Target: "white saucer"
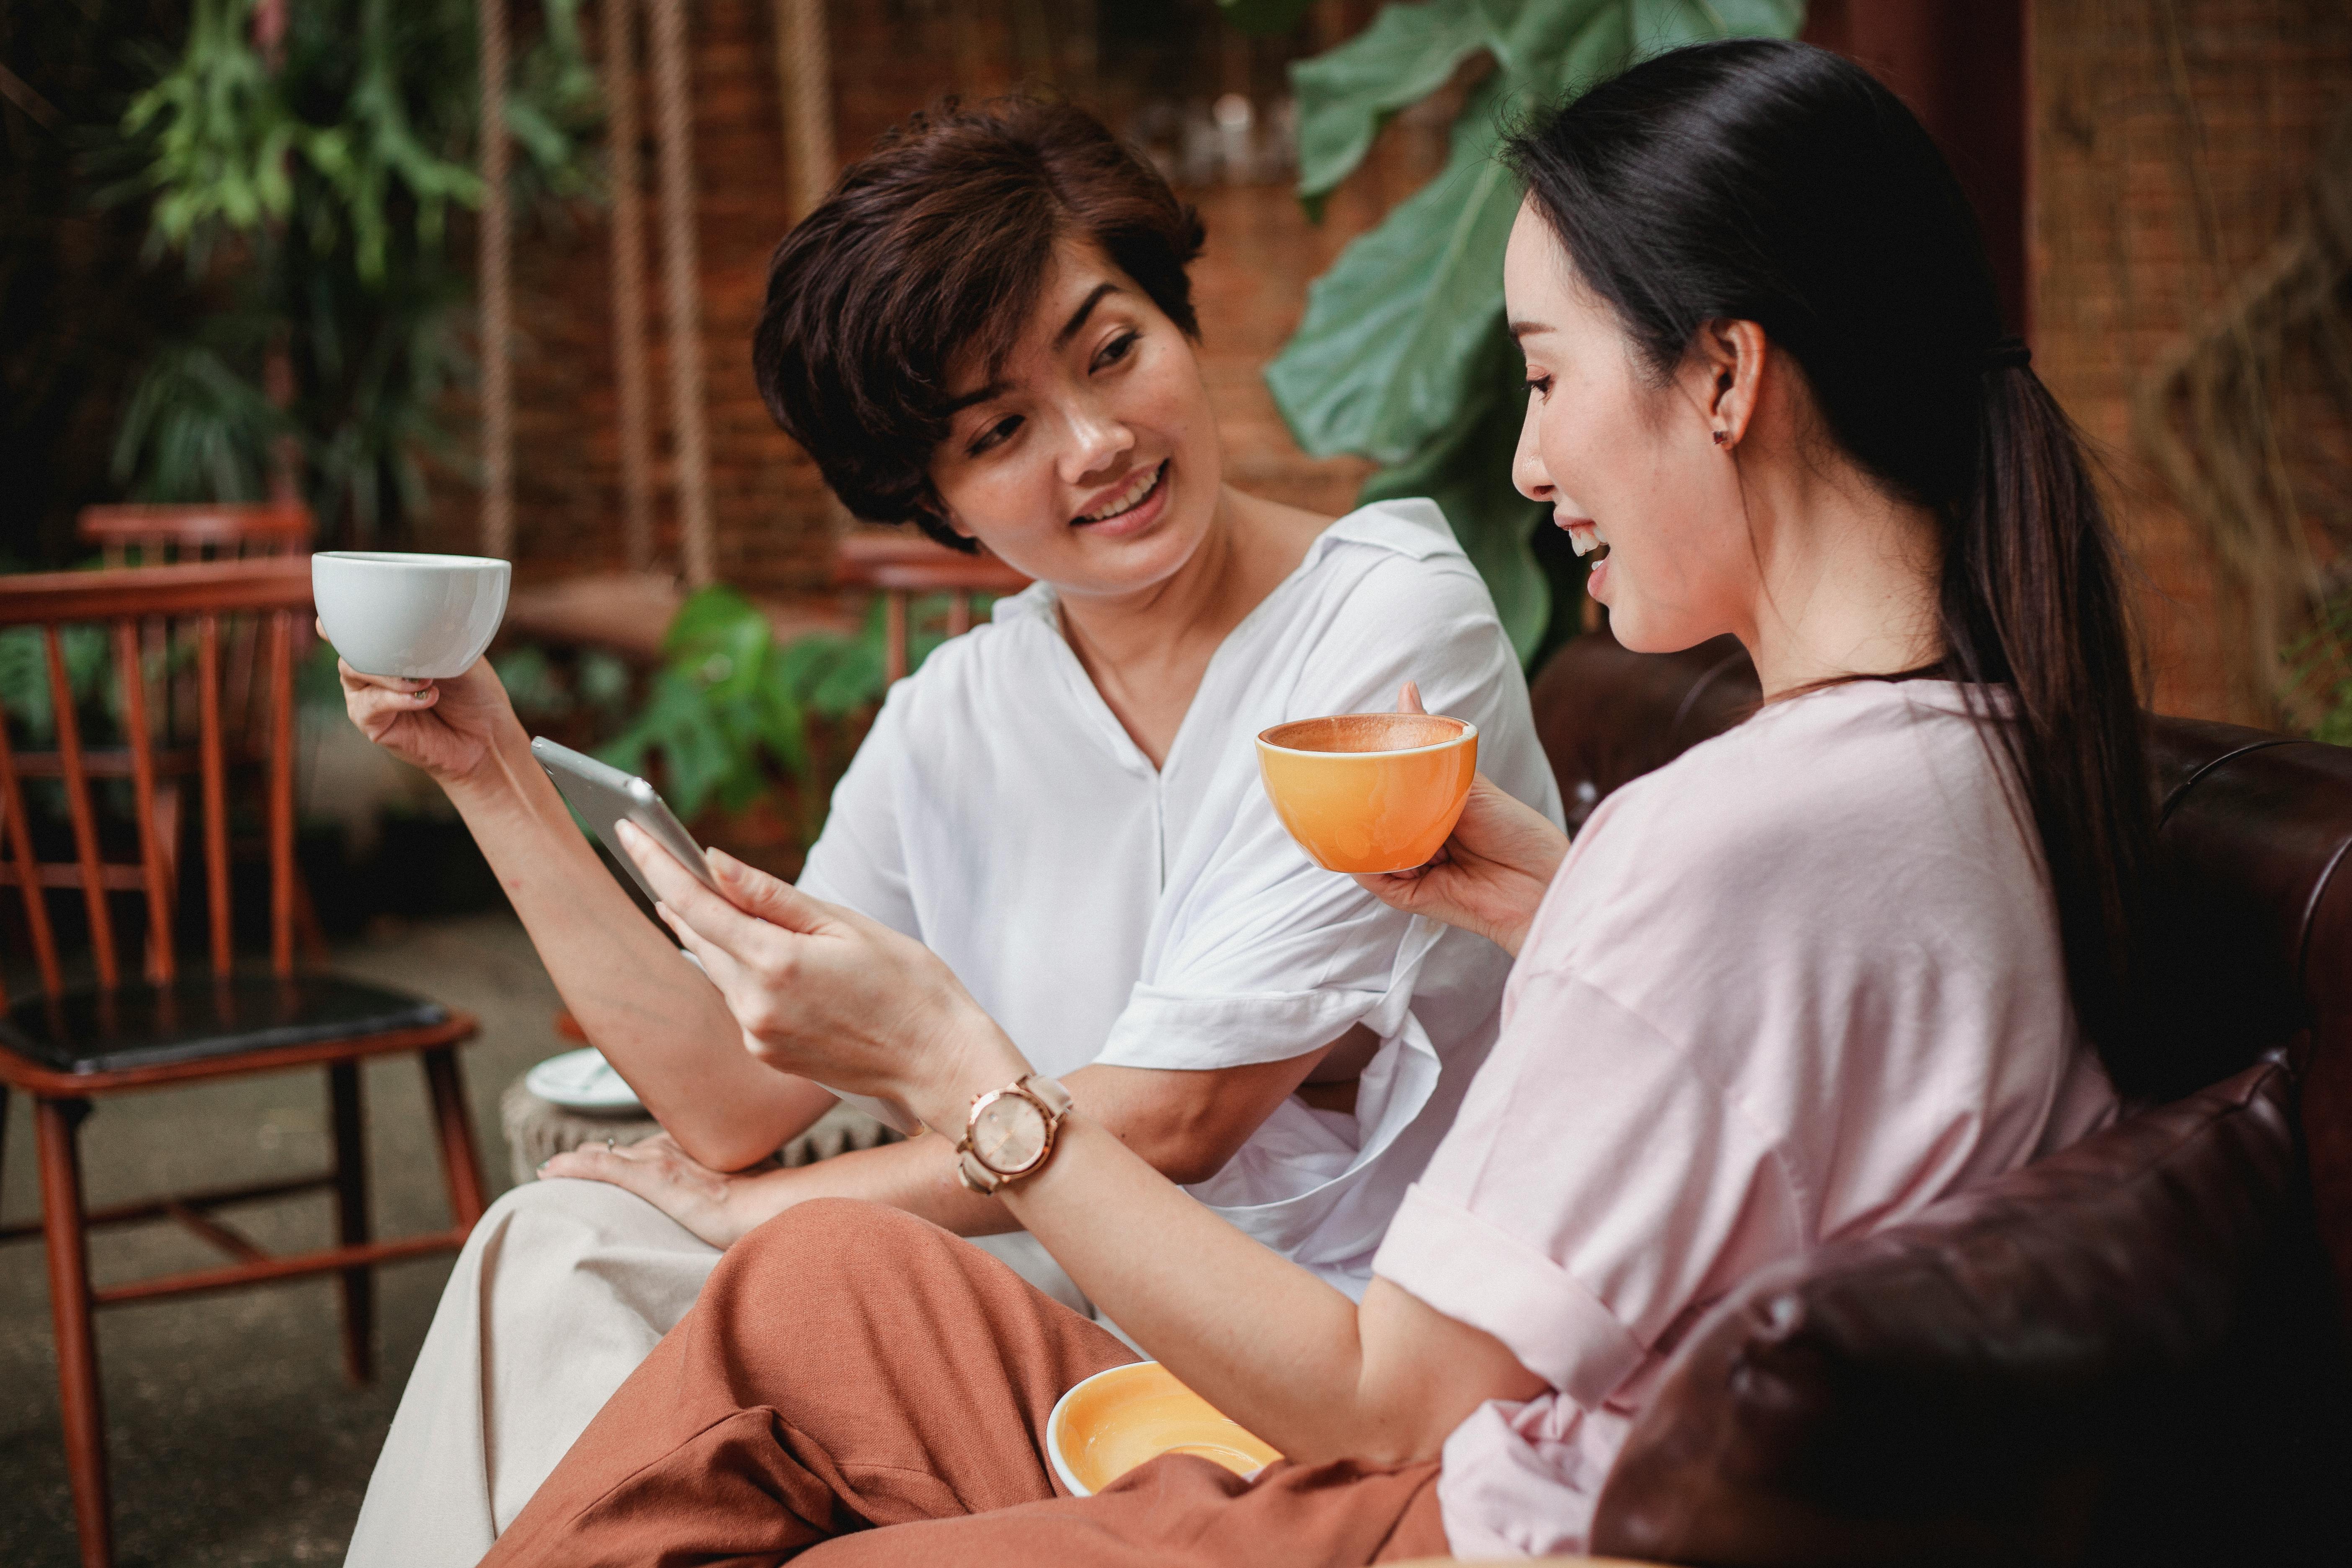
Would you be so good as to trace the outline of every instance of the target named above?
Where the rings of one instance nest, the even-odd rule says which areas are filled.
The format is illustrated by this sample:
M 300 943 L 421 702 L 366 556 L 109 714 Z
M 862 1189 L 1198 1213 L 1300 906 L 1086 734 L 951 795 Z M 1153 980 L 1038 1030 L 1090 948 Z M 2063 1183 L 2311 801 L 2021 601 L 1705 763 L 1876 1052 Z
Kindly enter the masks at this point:
M 642 1103 L 625 1080 L 593 1047 L 562 1053 L 537 1065 L 526 1076 L 525 1086 L 533 1095 L 561 1107 L 577 1110 L 607 1112 L 641 1110 Z

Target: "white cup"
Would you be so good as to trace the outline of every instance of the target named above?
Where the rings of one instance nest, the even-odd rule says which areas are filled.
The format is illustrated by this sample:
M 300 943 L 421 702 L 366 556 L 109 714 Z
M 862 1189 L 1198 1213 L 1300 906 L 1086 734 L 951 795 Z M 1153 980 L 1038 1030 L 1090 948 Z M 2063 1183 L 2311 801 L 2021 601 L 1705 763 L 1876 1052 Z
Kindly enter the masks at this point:
M 508 598 L 512 566 L 503 559 L 442 554 L 364 552 L 322 552 L 311 556 L 315 605 L 330 642 L 354 670 L 372 675 L 425 679 L 447 679 L 461 675 L 479 658 L 500 626 Z

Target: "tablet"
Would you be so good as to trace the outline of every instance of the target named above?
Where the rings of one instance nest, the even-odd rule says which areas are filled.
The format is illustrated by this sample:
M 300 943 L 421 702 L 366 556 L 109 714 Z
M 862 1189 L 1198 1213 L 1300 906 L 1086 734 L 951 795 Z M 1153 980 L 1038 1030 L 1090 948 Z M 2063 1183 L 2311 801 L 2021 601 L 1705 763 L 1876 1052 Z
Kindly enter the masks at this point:
M 530 748 L 570 805 L 593 831 L 654 903 L 662 901 L 617 838 L 617 825 L 625 818 L 648 834 L 688 870 L 722 898 L 729 898 L 709 869 L 703 852 L 648 782 L 543 738 L 533 738 Z M 892 1101 L 836 1090 L 828 1092 L 910 1138 L 923 1131 L 922 1124 L 909 1110 Z M 683 956 L 700 966 L 692 953 L 680 950 Z
M 670 853 L 683 868 L 724 897 L 699 847 L 653 787 L 645 780 L 543 738 L 533 738 L 530 748 L 572 808 L 588 825 L 653 901 L 662 901 L 617 837 L 617 826 L 622 819 L 631 821 Z

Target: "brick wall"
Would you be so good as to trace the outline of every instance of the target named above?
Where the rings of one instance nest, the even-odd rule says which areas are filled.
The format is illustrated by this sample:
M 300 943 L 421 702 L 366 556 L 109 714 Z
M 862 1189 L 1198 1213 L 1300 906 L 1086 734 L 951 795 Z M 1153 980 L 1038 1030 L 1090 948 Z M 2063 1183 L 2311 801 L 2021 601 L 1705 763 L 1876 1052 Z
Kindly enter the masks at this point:
M 807 457 L 772 425 L 752 383 L 747 346 L 763 291 L 765 258 L 790 221 L 769 0 L 702 0 L 693 8 L 693 123 L 713 502 L 720 576 L 745 586 L 783 591 L 819 585 L 829 567 L 831 537 L 845 520 Z M 1193 278 L 1203 331 L 1202 356 L 1234 479 L 1273 497 L 1336 511 L 1349 505 L 1365 466 L 1309 460 L 1291 442 L 1257 374 L 1298 321 L 1307 285 L 1347 241 L 1433 170 L 1441 153 L 1435 131 L 1409 120 L 1391 128 L 1369 168 L 1335 199 L 1323 226 L 1307 225 L 1285 184 L 1187 189 L 1207 219 L 1209 245 Z M 623 564 L 608 237 L 603 213 L 589 210 L 561 232 L 529 235 L 517 249 L 517 563 L 528 577 Z M 908 112 L 948 92 L 979 97 L 1051 77 L 1117 125 L 1138 84 L 1110 58 L 1097 69 L 1023 56 L 1003 0 L 859 5 L 835 0 L 831 8 L 839 153 L 853 157 Z M 651 380 L 656 437 L 656 515 L 661 563 L 673 568 L 679 557 L 669 452 L 667 371 L 651 142 L 646 150 Z M 425 547 L 470 548 L 478 504 L 469 487 L 449 480 L 439 487 Z M 1259 44 L 1223 66 L 1246 89 L 1269 94 L 1280 83 L 1281 47 Z M 1217 27 L 1206 3 L 1188 26 Z
M 2209 553 L 2131 446 L 2130 399 L 2148 366 L 2275 242 L 2299 195 L 2328 119 L 2352 94 L 2352 11 L 2339 0 L 2045 0 L 2032 7 L 2030 262 L 2037 365 L 2108 465 L 2120 524 L 2139 571 L 2159 708 L 2261 721 L 2259 695 L 2233 689 Z M 760 301 L 765 256 L 788 222 L 769 0 L 700 0 L 694 11 L 694 114 L 713 490 L 722 575 L 748 585 L 789 591 L 822 581 L 839 516 L 808 459 L 770 424 L 751 384 L 746 343 Z M 1317 228 L 1278 184 L 1194 190 L 1211 235 L 1195 279 L 1204 329 L 1203 357 L 1235 479 L 1274 496 L 1337 511 L 1351 498 L 1361 465 L 1307 460 L 1288 439 L 1258 374 L 1297 321 L 1308 279 L 1435 165 L 1435 134 L 1406 116 Z M 548 574 L 621 563 L 606 229 L 593 211 L 563 233 L 530 236 L 519 253 L 519 553 L 525 574 Z M 986 94 L 1028 80 L 1053 79 L 1118 123 L 1144 76 L 1168 68 L 1121 58 L 1117 37 L 1071 48 L 1062 34 L 1025 41 L 1006 0 L 833 3 L 838 145 L 850 157 L 901 116 L 942 93 Z M 1205 46 L 1231 79 L 1262 92 L 1280 82 L 1280 46 Z M 432 531 L 451 548 L 470 541 L 476 510 L 471 491 L 452 484 L 440 494 Z M 656 424 L 667 432 L 667 399 L 656 236 L 648 233 Z M 657 457 L 663 559 L 677 559 L 665 433 Z M 1370 14 L 1372 0 L 1324 6 L 1321 29 L 1336 36 Z M 1180 25 L 1214 29 L 1204 0 Z
M 2281 239 L 2330 122 L 2352 106 L 2352 8 L 2337 0 L 2047 0 L 2035 6 L 2032 40 L 2035 113 L 2032 225 L 2036 366 L 2107 462 L 2121 530 L 2144 578 L 2141 604 L 2160 710 L 2271 722 L 2265 685 L 2230 678 L 2248 658 L 2216 602 L 2212 555 L 2152 473 L 2131 435 L 2132 397 L 2153 364 Z M 2289 400 L 2288 421 L 2324 417 L 2315 402 Z
M 747 344 L 760 305 L 765 256 L 789 223 L 769 8 L 764 0 L 701 0 L 691 9 L 693 138 L 712 495 L 722 576 L 755 584 L 793 583 L 821 568 L 826 510 L 814 465 L 771 424 L 752 384 Z M 517 562 L 526 574 L 568 572 L 624 563 L 609 238 L 604 213 L 583 209 L 569 226 L 521 238 L 516 251 Z M 669 430 L 668 363 L 654 155 L 652 80 L 645 72 L 639 91 L 648 138 L 640 163 L 646 175 L 649 382 L 656 432 L 656 522 L 660 559 L 675 566 L 679 555 Z M 453 485 L 436 493 L 432 529 L 451 548 L 472 539 L 478 508 L 471 491 Z

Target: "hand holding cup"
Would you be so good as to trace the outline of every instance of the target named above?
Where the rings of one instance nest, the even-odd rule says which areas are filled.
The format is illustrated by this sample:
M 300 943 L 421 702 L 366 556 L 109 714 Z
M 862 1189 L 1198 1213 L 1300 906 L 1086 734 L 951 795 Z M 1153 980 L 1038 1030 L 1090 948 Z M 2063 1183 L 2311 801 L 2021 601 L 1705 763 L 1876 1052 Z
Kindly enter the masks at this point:
M 515 726 L 510 702 L 482 657 L 503 618 L 511 576 L 510 563 L 492 558 L 380 552 L 320 552 L 310 559 L 320 635 L 336 648 L 348 714 L 367 738 L 449 785 L 472 775 L 489 756 L 502 727 Z
M 1435 919 L 1489 938 L 1516 956 L 1536 911 L 1569 848 L 1569 838 L 1547 816 L 1517 801 L 1480 773 L 1474 777 L 1447 839 L 1423 864 L 1399 871 L 1356 875 L 1356 881 L 1393 908 Z M 1408 681 L 1400 692 L 1399 712 L 1423 711 L 1416 685 Z

